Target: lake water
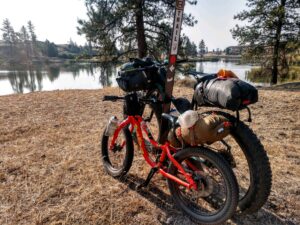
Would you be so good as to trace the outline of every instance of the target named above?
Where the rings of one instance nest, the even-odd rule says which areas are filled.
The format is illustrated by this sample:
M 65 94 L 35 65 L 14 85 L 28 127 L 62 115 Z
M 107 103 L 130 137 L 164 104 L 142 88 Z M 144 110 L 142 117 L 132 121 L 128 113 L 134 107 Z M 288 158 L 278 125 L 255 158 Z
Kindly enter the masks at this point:
M 0 95 L 6 95 L 16 93 L 26 93 L 38 91 L 63 90 L 68 89 L 100 89 L 107 86 L 117 86 L 116 79 L 117 73 L 120 67 L 120 65 L 109 63 L 105 64 L 81 64 L 59 65 L 52 65 L 34 66 L 16 69 L 0 69 Z M 196 63 L 196 70 L 208 73 L 215 73 L 222 68 L 232 70 L 241 80 L 246 80 L 246 72 L 251 70 L 252 66 L 248 65 L 241 65 L 231 62 L 218 61 L 220 62 L 200 62 Z

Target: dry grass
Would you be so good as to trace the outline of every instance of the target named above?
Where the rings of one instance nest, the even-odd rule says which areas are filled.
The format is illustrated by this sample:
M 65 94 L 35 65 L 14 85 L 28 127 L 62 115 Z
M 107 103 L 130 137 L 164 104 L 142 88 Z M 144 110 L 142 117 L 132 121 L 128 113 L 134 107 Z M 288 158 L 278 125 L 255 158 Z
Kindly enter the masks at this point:
M 176 86 L 179 87 L 183 87 L 194 88 L 195 84 L 196 84 L 196 80 L 192 78 L 187 77 L 183 79 L 179 79 L 175 81 Z
M 7 96 L 0 97 L 0 224 L 192 224 L 173 205 L 167 190 L 166 182 L 157 175 L 151 183 L 149 188 L 143 191 L 135 192 L 135 185 L 145 178 L 149 169 L 145 164 L 137 150 L 134 164 L 126 181 L 118 181 L 105 174 L 102 168 L 99 152 L 99 146 L 102 130 L 109 116 L 113 114 L 121 115 L 121 103 L 101 102 L 103 94 L 120 94 L 117 89 L 109 88 L 104 90 L 92 91 L 59 91 Z M 261 98 L 259 103 L 251 107 L 253 109 L 254 121 L 251 126 L 261 139 L 269 154 L 272 166 L 274 180 L 271 196 L 264 208 L 254 215 L 234 218 L 229 224 L 300 224 L 300 218 L 300 147 L 300 92 L 261 90 L 260 94 Z M 193 90 L 184 88 L 176 88 L 174 93 L 178 96 L 191 96 Z

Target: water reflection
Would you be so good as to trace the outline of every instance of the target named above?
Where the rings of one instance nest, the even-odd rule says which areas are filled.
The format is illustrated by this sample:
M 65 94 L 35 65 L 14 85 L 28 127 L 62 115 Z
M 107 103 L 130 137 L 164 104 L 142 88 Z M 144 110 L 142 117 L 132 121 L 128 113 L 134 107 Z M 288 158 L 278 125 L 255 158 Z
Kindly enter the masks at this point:
M 198 67 L 198 71 L 202 73 L 204 73 L 204 63 L 203 62 L 199 62 Z
M 99 82 L 102 86 L 112 86 L 112 82 L 113 83 L 111 79 L 113 76 L 117 74 L 117 68 L 111 63 L 107 63 L 109 64 L 105 64 L 100 67 L 100 71 Z
M 34 65 L 20 68 L 16 65 L 10 68 L 0 68 L 0 95 L 3 95 L 15 93 L 25 93 L 39 91 L 61 90 L 68 89 L 99 89 L 108 86 L 117 86 L 116 80 L 117 72 L 119 69 L 119 65 L 112 63 L 99 64 L 91 63 L 74 63 L 70 64 L 60 64 Z M 250 65 L 240 65 L 233 62 L 217 61 L 219 62 L 200 62 L 187 64 L 187 68 L 183 69 L 194 69 L 201 72 L 208 73 L 215 73 L 221 69 L 225 69 L 232 70 L 240 79 L 257 84 L 264 84 L 269 82 L 269 80 L 262 80 L 262 78 L 258 79 L 252 75 L 246 75 L 248 71 L 251 71 L 254 67 Z M 179 73 L 179 78 L 183 78 Z
M 106 86 L 111 86 L 115 84 L 114 78 L 116 75 L 118 66 L 112 63 L 100 64 L 85 64 L 73 63 L 75 64 L 61 65 L 53 65 L 31 66 L 15 69 L 17 67 L 10 68 L 6 68 L 6 70 L 0 70 L 0 95 L 15 93 L 24 93 L 47 90 L 66 89 L 70 89 L 74 88 L 79 89 L 91 89 L 102 88 Z
M 48 67 L 48 71 L 47 76 L 51 82 L 53 82 L 57 79 L 59 78 L 60 72 L 60 68 L 58 67 Z
M 40 70 L 33 70 L 31 69 L 27 71 L 12 71 L 8 73 L 8 78 L 10 82 L 12 89 L 15 93 L 24 93 L 24 89 L 27 89 L 31 92 L 38 91 L 36 90 L 41 91 L 43 86 L 42 85 L 42 81 L 43 79 L 42 74 Z

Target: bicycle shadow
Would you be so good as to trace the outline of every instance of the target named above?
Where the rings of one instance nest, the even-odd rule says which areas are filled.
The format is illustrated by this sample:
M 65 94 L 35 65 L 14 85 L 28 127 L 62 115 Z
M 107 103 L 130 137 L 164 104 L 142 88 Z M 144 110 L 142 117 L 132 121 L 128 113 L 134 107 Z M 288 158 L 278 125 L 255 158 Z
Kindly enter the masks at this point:
M 145 181 L 145 180 L 133 174 L 130 174 L 125 177 L 119 181 L 127 185 L 128 189 L 134 191 L 144 198 L 156 205 L 156 207 L 162 210 L 166 214 L 166 219 L 161 218 L 159 220 L 162 225 L 173 224 L 192 225 L 196 224 L 183 214 L 174 204 L 171 196 L 160 189 L 156 186 L 150 183 L 147 188 L 137 189 L 137 186 Z M 251 224 L 256 225 L 292 225 L 297 225 L 290 221 L 285 221 L 275 214 L 267 209 L 263 208 L 258 211 L 260 212 L 250 215 L 235 215 L 228 224 L 247 225 Z
M 145 181 L 145 180 L 133 174 L 129 174 L 124 177 L 125 178 L 118 180 L 121 182 L 126 185 L 127 185 L 128 189 L 134 191 L 144 198 L 151 202 L 158 208 L 164 212 L 166 218 L 158 218 L 160 222 L 162 225 L 173 224 L 174 224 L 176 220 L 176 224 L 180 224 L 184 225 L 195 224 L 188 217 L 184 216 L 182 212 L 174 206 L 174 204 L 171 196 L 156 186 L 151 183 L 145 188 L 137 189 L 137 186 Z M 124 192 L 127 191 L 126 189 Z M 181 221 L 180 223 L 178 222 Z

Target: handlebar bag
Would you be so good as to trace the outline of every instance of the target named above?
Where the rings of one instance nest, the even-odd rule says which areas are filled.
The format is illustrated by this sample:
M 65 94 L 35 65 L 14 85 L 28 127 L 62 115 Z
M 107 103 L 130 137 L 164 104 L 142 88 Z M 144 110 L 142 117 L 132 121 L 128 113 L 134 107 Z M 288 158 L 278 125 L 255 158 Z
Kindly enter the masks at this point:
M 130 93 L 132 94 L 127 94 L 125 97 L 125 102 L 123 106 L 123 111 L 124 115 L 131 116 L 142 115 L 143 109 L 143 105 L 139 102 L 137 93 Z
M 122 90 L 126 92 L 130 92 L 142 90 L 146 90 L 148 88 L 148 84 L 152 81 L 149 81 L 146 73 L 135 68 L 133 63 L 127 63 L 123 65 L 122 65 L 121 69 L 118 74 L 117 81 L 118 85 Z
M 250 84 L 246 82 L 239 79 L 233 78 L 215 78 L 213 79 L 206 80 L 197 84 L 195 88 L 194 95 L 194 100 L 199 106 L 203 105 L 207 105 L 214 106 L 227 109 L 234 111 L 243 109 L 249 105 L 258 102 L 258 92 L 256 88 Z
M 153 87 L 159 76 L 158 68 L 154 67 L 154 66 L 150 68 L 144 70 L 143 67 L 135 62 L 130 62 L 122 65 L 121 69 L 118 74 L 117 81 L 118 85 L 123 91 L 127 92 L 131 92 L 145 90 L 149 90 Z

